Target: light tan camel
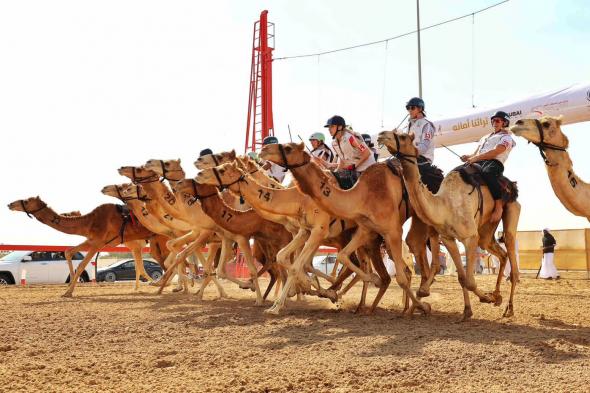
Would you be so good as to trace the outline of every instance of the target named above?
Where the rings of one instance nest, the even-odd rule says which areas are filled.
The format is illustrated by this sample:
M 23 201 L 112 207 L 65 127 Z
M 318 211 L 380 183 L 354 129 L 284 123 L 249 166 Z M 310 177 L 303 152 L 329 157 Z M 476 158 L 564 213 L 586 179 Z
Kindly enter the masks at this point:
M 110 204 L 100 205 L 87 215 L 69 217 L 61 215 L 52 210 L 47 204 L 38 197 L 32 197 L 25 200 L 17 200 L 8 205 L 9 209 L 15 211 L 21 211 L 47 225 L 61 232 L 86 237 L 85 241 L 78 245 L 69 249 L 65 253 L 70 272 L 70 284 L 63 297 L 71 297 L 79 278 L 89 262 L 102 247 L 113 246 L 124 243 L 131 249 L 136 263 L 136 289 L 138 288 L 140 275 L 149 281 L 153 281 L 145 271 L 141 254 L 141 249 L 147 239 L 153 238 L 154 234 L 138 222 L 124 216 L 120 205 Z M 71 261 L 73 255 L 80 250 L 88 250 L 87 254 L 79 265 L 75 272 Z
M 117 198 L 124 202 L 131 210 L 139 221 L 152 232 L 159 234 L 165 237 L 169 240 L 178 238 L 188 233 L 188 231 L 177 230 L 172 227 L 160 217 L 149 213 L 154 210 L 145 207 L 153 202 L 148 200 L 147 195 L 143 195 L 139 185 L 128 184 L 105 186 L 102 190 L 103 194 Z M 189 290 L 185 280 L 182 280 L 185 270 L 189 266 L 186 262 L 179 265 L 178 272 L 180 278 L 178 282 L 179 286 L 172 291 L 176 292 L 182 290 L 186 293 Z M 169 265 L 173 262 L 174 254 L 161 263 L 164 271 L 168 269 Z M 197 258 L 204 259 L 199 250 L 196 250 Z M 192 273 L 196 276 L 196 268 Z M 222 287 L 220 292 L 224 292 Z
M 391 131 L 384 131 L 379 134 L 378 141 L 386 146 L 391 154 L 397 155 L 402 164 L 404 177 L 412 205 L 422 220 L 436 229 L 440 235 L 457 268 L 458 278 L 463 290 L 465 306 L 462 320 L 468 320 L 472 315 L 472 311 L 468 291 L 474 292 L 482 302 L 501 304 L 500 286 L 502 274 L 498 275 L 495 292 L 488 294 L 483 293 L 477 286 L 474 275 L 477 247 L 488 250 L 501 260 L 500 272 L 504 271 L 507 254 L 499 245 L 493 236 L 498 223 L 490 223 L 489 219 L 494 207 L 494 201 L 486 186 L 481 187 L 483 201 L 481 205 L 474 187 L 464 182 L 458 171 L 452 171 L 445 177 L 437 194 L 433 195 L 421 181 L 417 163 L 417 148 L 413 145 L 414 133 L 404 134 Z M 510 300 L 503 316 L 513 316 L 513 298 L 516 284 L 519 280 L 515 252 L 515 239 L 521 205 L 515 200 L 505 204 L 502 218 L 506 245 L 511 266 L 511 285 Z M 455 238 L 463 243 L 467 260 L 467 272 L 463 268 Z
M 176 191 L 185 196 L 187 205 L 192 206 L 197 205 L 196 201 L 200 201 L 201 210 L 214 221 L 224 236 L 237 242 L 246 260 L 257 296 L 256 305 L 263 305 L 257 277 L 257 273 L 249 243 L 250 238 L 266 243 L 268 247 L 272 247 L 273 259 L 269 258 L 266 262 L 271 264 L 274 260 L 274 255 L 291 240 L 291 236 L 282 225 L 264 219 L 252 210 L 243 212 L 234 209 L 224 204 L 215 187 L 199 184 L 193 179 L 186 179 L 177 183 L 175 187 Z M 222 262 L 225 258 L 225 251 L 222 246 Z
M 338 258 L 364 281 L 371 281 L 380 288 L 372 307 L 374 309 L 387 288 L 391 280 L 383 264 L 373 264 L 379 276 L 368 274 L 353 264 L 349 258 L 350 254 L 371 239 L 375 232 L 383 237 L 396 268 L 396 281 L 410 299 L 413 305 L 419 308 L 426 314 L 430 313 L 430 305 L 419 300 L 410 289 L 410 278 L 407 274 L 408 270 L 402 259 L 402 223 L 409 217 L 405 209 L 399 209 L 403 202 L 401 177 L 394 174 L 385 163 L 374 164 L 363 173 L 354 187 L 349 190 L 341 190 L 332 178 L 316 164 L 310 161 L 310 155 L 304 151 L 304 144 L 289 143 L 284 145 L 274 144 L 264 146 L 260 154 L 261 158 L 275 163 L 291 170 L 300 190 L 313 198 L 318 205 L 333 216 L 354 220 L 359 226 L 351 241 L 338 254 Z
M 524 138 L 537 146 L 546 165 L 546 169 L 554 192 L 565 208 L 575 215 L 585 217 L 590 221 L 590 184 L 585 182 L 577 176 L 573 169 L 573 165 L 567 150 L 569 146 L 569 140 L 561 131 L 562 116 L 558 117 L 543 117 L 539 119 L 526 119 L 518 120 L 510 130 L 516 135 Z
M 205 273 L 210 278 L 207 283 L 212 280 L 217 288 L 220 297 L 225 297 L 226 295 L 216 276 L 212 276 L 211 271 L 212 264 L 207 265 L 207 261 L 200 256 L 200 250 L 206 243 L 212 239 L 215 233 L 212 227 L 213 223 L 204 213 L 200 215 L 200 219 L 196 219 L 186 212 L 183 207 L 176 203 L 177 199 L 164 183 L 159 181 L 160 177 L 154 172 L 140 167 L 126 166 L 119 168 L 119 174 L 128 177 L 133 183 L 141 186 L 141 190 L 145 191 L 147 198 L 142 198 L 148 212 L 158 218 L 161 223 L 175 230 L 185 232 L 185 235 L 176 238 L 167 242 L 167 244 L 172 253 L 166 263 L 168 267 L 164 278 L 160 280 L 160 286 L 158 293 L 162 292 L 174 271 L 172 269 L 183 263 L 186 257 L 194 253 L 199 257 L 200 261 L 204 266 Z M 197 294 L 197 299 L 202 299 L 204 289 L 206 285 L 202 284 Z M 183 287 L 187 288 L 184 273 L 179 269 L 180 278 L 183 282 Z M 188 250 L 181 247 L 192 243 L 199 245 Z M 178 178 L 184 177 L 184 173 L 177 174 Z

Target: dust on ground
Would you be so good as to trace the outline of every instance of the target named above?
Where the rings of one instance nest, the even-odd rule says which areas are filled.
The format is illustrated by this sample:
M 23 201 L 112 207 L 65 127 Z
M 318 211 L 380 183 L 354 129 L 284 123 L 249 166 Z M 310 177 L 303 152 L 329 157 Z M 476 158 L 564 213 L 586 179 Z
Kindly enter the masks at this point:
M 80 392 L 86 391 L 229 392 L 381 392 L 385 391 L 506 392 L 586 392 L 590 390 L 590 282 L 579 273 L 552 282 L 523 276 L 517 289 L 514 318 L 501 318 L 505 302 L 500 308 L 480 303 L 472 296 L 474 320 L 458 324 L 463 308 L 462 295 L 455 277 L 438 277 L 428 301 L 434 310 L 431 316 L 416 315 L 411 319 L 400 316 L 401 292 L 393 282 L 375 315 L 363 316 L 352 313 L 361 291 L 359 286 L 346 295 L 341 309 L 324 299 L 308 297 L 302 302 L 290 302 L 280 317 L 269 316 L 254 304 L 254 293 L 238 289 L 229 282 L 223 283 L 231 299 L 217 300 L 214 287 L 208 287 L 203 302 L 197 302 L 194 296 L 167 292 L 163 296 L 154 295 L 155 288 L 143 285 L 137 293 L 131 284 L 85 284 L 77 288 L 72 299 L 60 298 L 66 286 L 0 287 L 0 379 L 0 392 L 29 391 Z M 477 276 L 478 285 L 485 290 L 493 289 L 494 277 Z M 507 299 L 508 286 L 503 283 L 503 297 Z M 370 300 L 376 291 L 369 290 Z

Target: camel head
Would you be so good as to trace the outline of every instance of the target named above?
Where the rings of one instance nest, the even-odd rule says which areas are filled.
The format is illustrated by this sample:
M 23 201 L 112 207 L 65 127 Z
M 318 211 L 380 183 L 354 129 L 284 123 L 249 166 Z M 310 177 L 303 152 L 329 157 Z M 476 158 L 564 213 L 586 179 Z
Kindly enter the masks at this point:
M 159 180 L 158 174 L 150 170 L 141 167 L 127 166 L 123 166 L 125 167 L 120 167 L 118 171 L 120 175 L 127 177 L 135 184 L 147 183 L 154 182 Z
M 417 156 L 417 149 L 413 143 L 415 135 L 412 132 L 407 134 L 403 133 L 394 130 L 392 131 L 384 131 L 380 133 L 377 140 L 379 144 L 385 145 L 389 152 L 393 155 L 400 153 L 410 156 Z
M 126 199 L 125 195 L 123 192 L 127 187 L 131 185 L 131 183 L 123 183 L 125 184 L 115 185 L 108 185 L 104 187 L 101 191 L 103 194 L 109 196 L 120 199 L 121 201 L 125 201 Z
M 184 179 L 175 184 L 174 189 L 175 192 L 182 194 L 183 198 L 190 198 L 196 201 L 196 200 L 204 197 L 205 198 L 210 196 L 217 195 L 217 191 L 216 187 L 210 185 L 197 182 L 197 180 L 193 179 Z
M 150 170 L 156 173 L 160 176 L 170 181 L 178 181 L 185 178 L 185 173 L 180 164 L 182 160 L 162 160 L 150 159 L 144 164 L 143 168 Z
M 557 117 L 545 116 L 538 119 L 522 119 L 517 121 L 510 129 L 515 135 L 522 137 L 531 142 L 537 144 L 544 143 L 544 144 L 556 146 L 562 148 L 567 149 L 569 145 L 569 140 L 561 131 L 560 127 L 562 123 L 562 116 Z
M 224 152 L 216 154 L 207 154 L 200 157 L 193 163 L 197 168 L 201 170 L 213 167 L 229 162 L 233 162 L 236 157 L 236 153 L 234 149 L 228 152 Z
M 228 186 L 237 182 L 243 178 L 243 173 L 238 168 L 236 162 L 226 163 L 217 167 L 210 168 L 202 170 L 196 177 L 197 182 L 214 186 Z
M 38 196 L 34 197 L 31 197 L 27 199 L 22 200 L 18 200 L 8 204 L 8 208 L 13 211 L 21 211 L 27 213 L 30 218 L 30 214 L 37 212 L 47 207 L 47 204 Z
M 238 163 L 238 167 L 246 172 L 252 174 L 260 169 L 260 167 L 256 161 L 251 158 L 247 156 L 236 157 L 236 162 Z
M 259 156 L 263 159 L 270 161 L 285 168 L 288 167 L 301 166 L 309 163 L 311 158 L 309 154 L 304 151 L 304 143 L 302 143 L 270 144 L 263 146 Z

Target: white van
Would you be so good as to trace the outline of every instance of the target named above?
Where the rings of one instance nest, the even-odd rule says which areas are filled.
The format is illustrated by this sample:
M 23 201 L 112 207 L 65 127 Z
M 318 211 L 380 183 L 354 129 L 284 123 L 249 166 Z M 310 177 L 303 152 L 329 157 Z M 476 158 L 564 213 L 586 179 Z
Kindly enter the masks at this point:
M 0 285 L 19 284 L 22 277 L 24 276 L 27 284 L 59 284 L 68 283 L 70 279 L 68 264 L 63 252 L 55 251 L 14 251 L 0 258 Z M 95 278 L 94 266 L 90 262 L 80 277 L 79 282 L 88 282 Z M 84 254 L 78 252 L 73 256 L 72 261 L 74 269 L 76 269 L 84 257 Z

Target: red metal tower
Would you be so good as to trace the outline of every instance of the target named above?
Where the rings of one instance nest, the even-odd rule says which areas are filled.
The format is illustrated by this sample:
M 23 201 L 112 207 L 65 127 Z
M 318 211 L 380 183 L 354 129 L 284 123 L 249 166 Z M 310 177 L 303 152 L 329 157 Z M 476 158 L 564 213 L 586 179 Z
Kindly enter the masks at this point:
M 274 23 L 268 22 L 267 19 L 268 10 L 261 11 L 260 20 L 254 23 L 251 69 L 250 85 L 245 146 L 245 152 L 252 151 L 257 151 L 262 145 L 263 139 L 268 136 L 274 135 L 274 129 L 272 105 L 272 52 L 274 49 Z

